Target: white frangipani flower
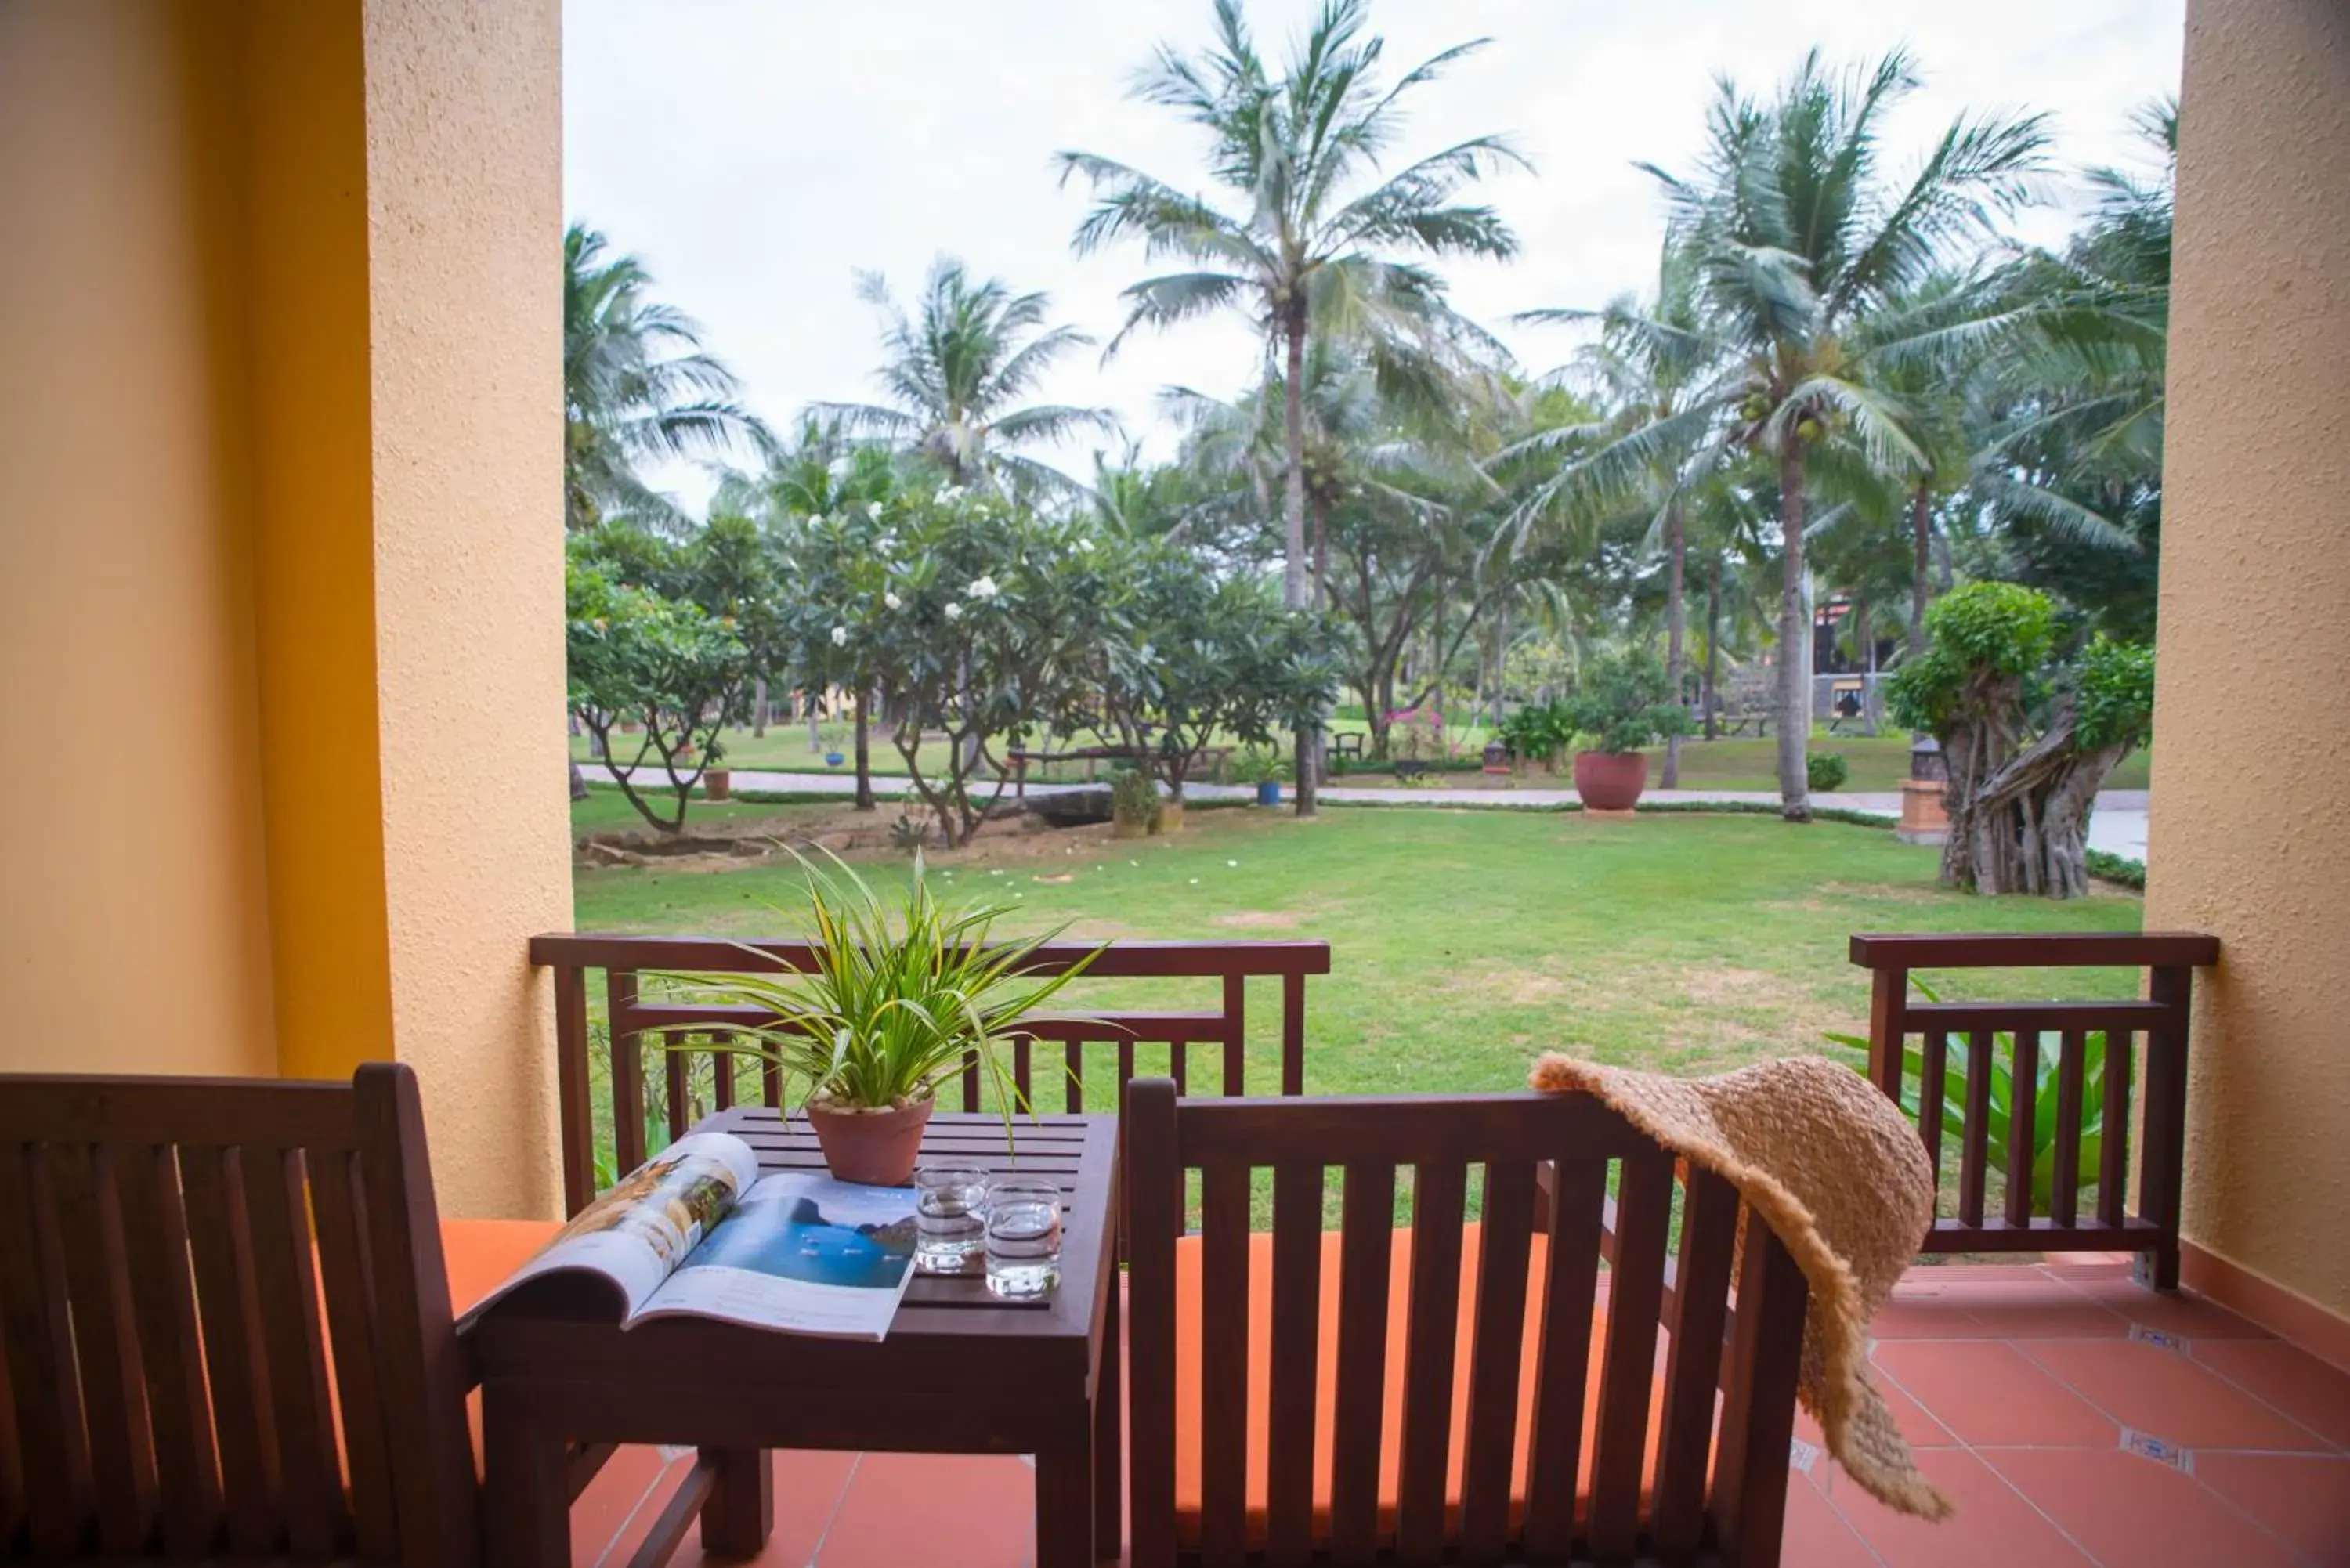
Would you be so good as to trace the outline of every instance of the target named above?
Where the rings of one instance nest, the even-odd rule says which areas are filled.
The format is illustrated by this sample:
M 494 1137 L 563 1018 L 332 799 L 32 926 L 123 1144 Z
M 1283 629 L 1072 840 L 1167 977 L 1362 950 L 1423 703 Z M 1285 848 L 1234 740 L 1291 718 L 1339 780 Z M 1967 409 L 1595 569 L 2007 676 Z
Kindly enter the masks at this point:
M 972 599 L 984 601 L 998 597 L 1001 590 L 991 576 L 983 575 L 972 582 L 966 591 Z
M 867 514 L 869 520 L 879 521 L 883 512 L 883 507 L 880 502 L 877 501 L 868 504 L 867 510 Z
M 902 608 L 902 598 L 894 591 L 885 591 L 883 597 L 886 607 L 893 611 Z
M 944 607 L 945 618 L 950 620 L 958 620 L 962 617 L 963 607 L 959 602 L 949 602 Z
M 849 637 L 848 629 L 844 626 L 837 625 L 831 628 L 830 638 L 833 644 L 837 647 L 845 646 Z
M 1081 535 L 1075 539 L 1074 546 L 1079 553 L 1090 553 L 1094 548 L 1093 541 L 1088 537 Z
M 833 459 L 827 465 L 827 471 L 829 476 L 838 478 L 847 476 L 851 472 L 851 462 L 847 456 Z

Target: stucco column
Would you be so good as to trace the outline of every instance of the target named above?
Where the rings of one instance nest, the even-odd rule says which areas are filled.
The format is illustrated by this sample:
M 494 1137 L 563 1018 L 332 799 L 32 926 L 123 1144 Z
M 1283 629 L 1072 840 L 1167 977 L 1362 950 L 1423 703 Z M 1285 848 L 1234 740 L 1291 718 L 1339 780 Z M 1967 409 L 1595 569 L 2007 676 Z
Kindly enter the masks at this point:
M 2147 928 L 2210 930 L 2223 940 L 2220 970 L 2203 988 L 2192 1043 L 2185 1225 L 2189 1278 L 2278 1316 L 2311 1309 L 2350 1318 L 2350 1019 L 2343 989 L 2350 958 L 2350 698 L 2338 641 L 2350 618 L 2350 14 L 2339 0 L 2191 0 L 2188 15 L 2171 334 Z
M 374 598 L 386 914 L 394 1049 L 421 1076 L 443 1210 L 464 1215 L 552 1215 L 558 1210 L 551 993 L 525 960 L 529 936 L 571 925 L 568 809 L 563 766 L 560 52 L 558 0 L 368 0 L 365 21 Z

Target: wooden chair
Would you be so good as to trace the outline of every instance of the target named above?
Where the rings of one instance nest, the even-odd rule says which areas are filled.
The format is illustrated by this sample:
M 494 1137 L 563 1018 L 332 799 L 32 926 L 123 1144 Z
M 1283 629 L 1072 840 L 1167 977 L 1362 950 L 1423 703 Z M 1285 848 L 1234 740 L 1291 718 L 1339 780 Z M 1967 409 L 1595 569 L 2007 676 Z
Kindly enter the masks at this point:
M 348 1563 L 420 1568 L 478 1563 L 477 1483 L 465 1407 L 469 1377 L 452 1317 L 417 1086 L 407 1067 L 364 1064 L 350 1083 L 0 1075 L 0 1560 Z
M 1763 1568 L 1778 1563 L 1806 1285 L 1788 1252 L 1757 1219 L 1741 1255 L 1736 1191 L 1703 1171 L 1686 1183 L 1677 1261 L 1668 1256 L 1676 1179 L 1674 1158 L 1596 1098 L 1497 1096 L 1180 1101 L 1164 1079 L 1136 1081 L 1128 1096 L 1130 1559 L 1135 1568 L 1312 1563 L 1715 1563 Z M 1272 1230 L 1251 1232 L 1255 1174 L 1269 1169 Z M 1184 1235 L 1187 1177 L 1199 1171 L 1199 1231 Z M 1398 1190 L 1408 1185 L 1412 1223 L 1395 1228 Z M 1336 1198 L 1342 1226 L 1325 1233 L 1326 1201 Z M 1475 1168 L 1480 1220 L 1464 1220 Z

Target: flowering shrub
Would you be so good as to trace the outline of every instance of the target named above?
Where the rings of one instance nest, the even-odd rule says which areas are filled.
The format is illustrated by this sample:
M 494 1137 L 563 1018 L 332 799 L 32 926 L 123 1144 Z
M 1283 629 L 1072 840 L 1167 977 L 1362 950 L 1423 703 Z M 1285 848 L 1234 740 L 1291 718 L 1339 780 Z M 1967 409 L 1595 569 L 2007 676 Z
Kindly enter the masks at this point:
M 1450 736 L 1442 711 L 1432 704 L 1418 708 L 1392 711 L 1387 715 L 1391 755 L 1399 745 L 1405 759 L 1450 760 L 1458 753 L 1458 742 Z

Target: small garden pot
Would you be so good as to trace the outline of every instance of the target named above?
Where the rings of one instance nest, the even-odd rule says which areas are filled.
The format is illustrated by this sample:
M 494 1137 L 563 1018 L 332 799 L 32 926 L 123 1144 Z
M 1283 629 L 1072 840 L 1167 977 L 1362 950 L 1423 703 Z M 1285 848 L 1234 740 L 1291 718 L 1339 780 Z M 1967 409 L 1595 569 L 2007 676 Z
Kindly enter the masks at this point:
M 826 753 L 825 760 L 827 766 L 837 768 L 842 766 L 845 761 L 845 755 L 841 753 L 836 751 Z
M 705 772 L 702 782 L 704 796 L 707 800 L 716 802 L 729 800 L 731 794 L 731 771 L 723 769 L 712 769 Z
M 1149 825 L 1149 831 L 1153 834 L 1170 834 L 1180 831 L 1182 827 L 1184 805 L 1180 799 L 1170 797 L 1162 800 Z
M 1573 766 L 1574 784 L 1583 805 L 1589 809 L 1616 811 L 1631 810 L 1641 796 L 1647 779 L 1648 758 L 1639 752 L 1618 753 L 1585 751 L 1575 753 Z
M 1140 838 L 1146 836 L 1149 830 L 1148 820 L 1119 816 L 1114 816 L 1112 820 L 1112 838 L 1121 840 Z
M 1260 806 L 1278 806 L 1281 803 L 1281 785 L 1279 780 L 1263 780 L 1255 785 L 1255 802 Z
M 935 1101 L 928 1096 L 904 1106 L 873 1110 L 838 1106 L 827 1102 L 811 1102 L 805 1107 L 832 1177 L 842 1181 L 881 1186 L 902 1186 L 911 1179 L 923 1134 Z

